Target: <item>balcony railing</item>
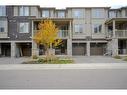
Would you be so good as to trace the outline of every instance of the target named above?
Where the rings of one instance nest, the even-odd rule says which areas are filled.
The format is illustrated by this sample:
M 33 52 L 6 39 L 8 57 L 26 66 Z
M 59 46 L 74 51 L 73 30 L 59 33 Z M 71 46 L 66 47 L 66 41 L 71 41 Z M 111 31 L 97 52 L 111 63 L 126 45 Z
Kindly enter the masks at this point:
M 113 32 L 112 31 L 108 31 L 107 33 L 107 37 L 110 38 L 113 36 Z
M 59 30 L 58 35 L 58 37 L 63 38 L 68 38 L 69 36 L 69 30 Z M 39 31 L 38 30 L 34 30 L 34 33 L 33 34 L 35 34 L 35 32 Z
M 127 49 L 119 49 L 119 54 L 127 54 Z
M 127 37 L 127 30 L 117 30 L 115 31 L 116 37 Z
M 58 36 L 61 38 L 67 38 L 69 35 L 69 31 L 67 30 L 59 30 Z

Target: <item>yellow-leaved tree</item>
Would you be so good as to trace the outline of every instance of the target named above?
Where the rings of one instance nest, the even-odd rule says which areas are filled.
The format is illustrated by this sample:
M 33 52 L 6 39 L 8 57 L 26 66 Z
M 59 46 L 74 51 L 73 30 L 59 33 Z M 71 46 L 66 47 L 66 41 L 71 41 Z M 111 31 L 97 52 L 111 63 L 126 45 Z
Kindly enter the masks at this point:
M 52 20 L 44 20 L 40 22 L 38 26 L 39 30 L 37 31 L 36 32 L 33 38 L 34 41 L 39 45 L 43 45 L 46 51 L 45 52 L 47 58 L 50 58 L 53 54 L 52 53 L 53 47 L 55 47 L 59 46 L 62 42 L 62 41 L 58 36 L 58 31 L 59 33 L 57 26 L 56 28 L 55 22 L 54 24 Z

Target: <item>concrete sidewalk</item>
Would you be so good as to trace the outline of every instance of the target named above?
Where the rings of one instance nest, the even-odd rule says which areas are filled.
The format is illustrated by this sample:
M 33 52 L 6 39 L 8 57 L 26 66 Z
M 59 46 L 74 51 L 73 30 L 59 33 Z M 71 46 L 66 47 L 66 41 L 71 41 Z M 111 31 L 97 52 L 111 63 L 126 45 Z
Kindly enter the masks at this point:
M 98 63 L 94 64 L 96 63 L 93 63 L 89 64 L 8 64 L 2 65 L 4 64 L 0 65 L 0 70 L 36 70 L 51 69 L 127 69 L 127 63 L 116 63 L 118 64 L 114 63 L 110 64 L 104 63 Z

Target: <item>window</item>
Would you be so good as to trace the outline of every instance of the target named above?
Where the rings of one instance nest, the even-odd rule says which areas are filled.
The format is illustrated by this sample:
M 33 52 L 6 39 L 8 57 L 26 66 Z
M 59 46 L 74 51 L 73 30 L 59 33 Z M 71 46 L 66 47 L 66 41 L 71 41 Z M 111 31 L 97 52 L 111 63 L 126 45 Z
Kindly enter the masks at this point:
M 42 13 L 42 17 L 50 17 L 49 12 L 49 10 L 43 10 Z
M 102 25 L 98 24 L 94 24 L 93 27 L 94 34 L 95 33 L 101 33 L 102 31 Z
M 75 23 L 74 28 L 75 33 L 83 33 L 83 25 L 81 24 L 76 24 Z
M 127 18 L 127 9 L 125 9 L 125 15 Z
M 92 9 L 92 18 L 104 18 L 104 10 L 102 9 Z
M 109 18 L 116 18 L 117 15 L 115 11 L 109 11 Z
M 19 32 L 22 33 L 28 33 L 29 31 L 29 23 L 25 22 L 27 23 L 19 23 Z
M 76 18 L 83 18 L 83 11 L 79 9 L 75 9 L 73 12 L 73 17 Z
M 0 27 L 0 32 L 4 32 L 4 27 Z
M 0 32 L 5 32 L 5 21 L 0 21 Z
M 19 16 L 29 16 L 29 7 L 19 7 Z
M 0 6 L 0 16 L 6 16 L 6 7 L 4 6 Z
M 59 11 L 58 14 L 59 19 L 60 18 L 64 18 L 65 16 L 65 12 L 63 11 Z

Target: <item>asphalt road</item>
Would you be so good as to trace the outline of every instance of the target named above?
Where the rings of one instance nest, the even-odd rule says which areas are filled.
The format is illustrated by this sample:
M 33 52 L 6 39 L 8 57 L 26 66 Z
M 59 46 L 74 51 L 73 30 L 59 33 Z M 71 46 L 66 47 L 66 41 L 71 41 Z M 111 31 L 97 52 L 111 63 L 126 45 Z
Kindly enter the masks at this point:
M 43 70 L 0 70 L 0 89 L 127 89 L 127 69 L 45 69 Z

